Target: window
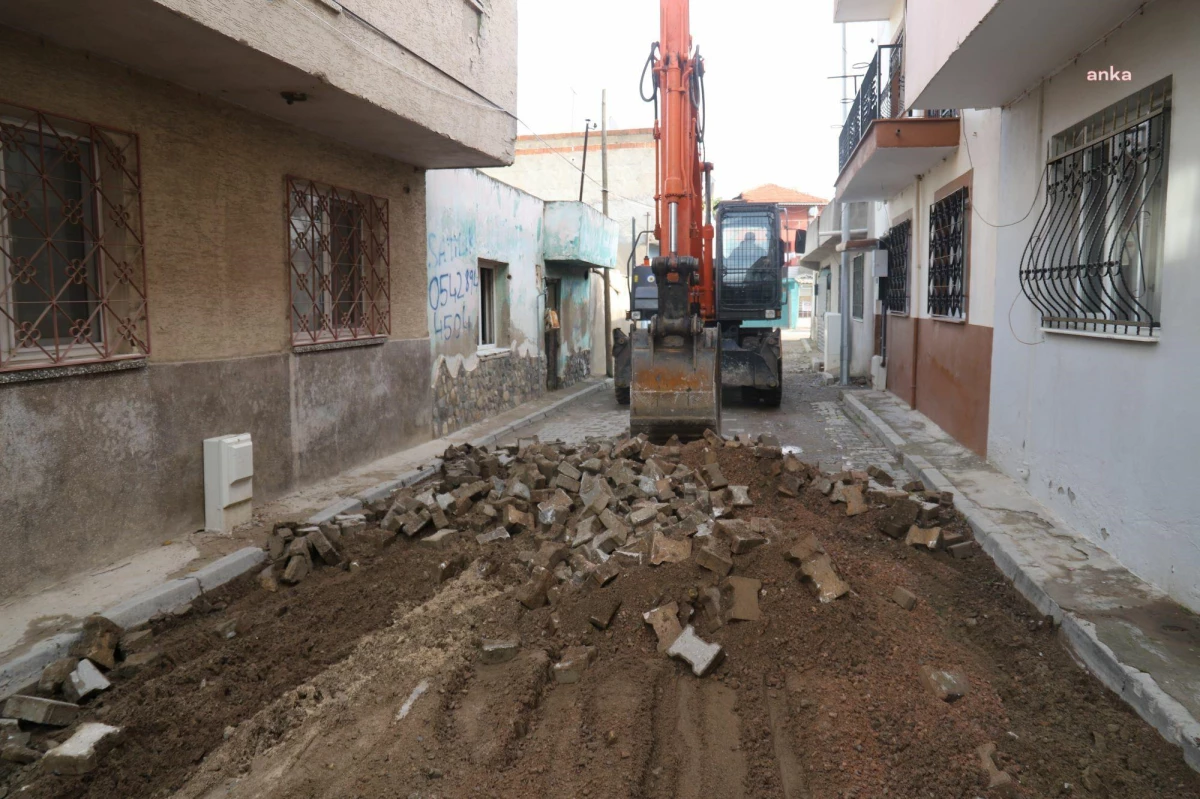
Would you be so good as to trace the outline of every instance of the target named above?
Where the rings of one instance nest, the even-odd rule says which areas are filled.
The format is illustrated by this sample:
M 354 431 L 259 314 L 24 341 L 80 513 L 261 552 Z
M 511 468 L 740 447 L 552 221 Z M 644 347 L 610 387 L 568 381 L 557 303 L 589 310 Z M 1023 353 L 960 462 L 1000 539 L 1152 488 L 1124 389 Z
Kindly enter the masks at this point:
M 888 276 L 882 279 L 883 303 L 884 310 L 899 314 L 908 314 L 908 279 L 912 224 L 910 219 L 892 227 L 884 237 L 882 243 L 887 252 L 888 262 Z
M 1042 326 L 1053 330 L 1151 337 L 1159 332 L 1160 280 L 1172 79 L 1166 78 L 1083 121 L 1051 139 L 1046 174 L 1046 202 L 1023 255 L 1020 272 L 1022 291 L 1042 315 Z
M 390 263 L 387 201 L 359 192 L 324 186 L 307 180 L 288 178 L 289 271 L 291 278 L 291 311 L 293 344 L 298 346 L 387 336 L 390 331 Z
M 967 253 L 968 244 L 967 229 L 969 214 L 969 190 L 965 185 L 933 204 L 930 210 L 930 260 L 927 309 L 931 316 L 962 320 L 966 317 Z
M 150 352 L 142 239 L 139 150 L 135 135 L 0 103 L 0 371 L 143 358 Z
M 505 264 L 481 259 L 478 263 L 479 285 L 479 309 L 478 344 L 482 347 L 490 347 L 503 346 L 506 336 L 506 326 L 504 322 L 507 273 Z
M 864 276 L 865 257 L 863 254 L 855 255 L 852 261 L 852 315 L 854 319 L 862 320 L 864 315 L 864 295 L 865 291 Z

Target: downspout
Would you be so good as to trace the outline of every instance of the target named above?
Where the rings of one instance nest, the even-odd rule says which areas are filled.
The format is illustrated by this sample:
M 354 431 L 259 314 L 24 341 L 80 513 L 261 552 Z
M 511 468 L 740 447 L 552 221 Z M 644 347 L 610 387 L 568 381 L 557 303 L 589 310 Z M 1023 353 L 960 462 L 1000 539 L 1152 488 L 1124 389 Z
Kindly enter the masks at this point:
M 913 288 L 910 314 L 913 329 L 912 338 L 911 366 L 912 372 L 910 389 L 911 407 L 916 410 L 918 341 L 919 335 L 919 288 L 921 284 L 919 269 L 922 250 L 920 246 L 919 233 L 922 228 L 920 223 L 922 206 L 921 201 L 921 188 L 924 176 L 918 175 L 916 181 L 915 189 L 912 251 L 913 255 Z
M 850 337 L 851 333 L 850 314 L 850 278 L 848 270 L 849 259 L 846 247 L 850 239 L 849 204 L 843 201 L 841 205 L 841 248 L 839 283 L 839 307 L 841 328 L 839 385 L 848 387 L 850 375 Z M 842 23 L 842 59 L 844 124 L 848 118 L 849 110 L 846 76 L 848 72 L 847 60 L 846 23 Z

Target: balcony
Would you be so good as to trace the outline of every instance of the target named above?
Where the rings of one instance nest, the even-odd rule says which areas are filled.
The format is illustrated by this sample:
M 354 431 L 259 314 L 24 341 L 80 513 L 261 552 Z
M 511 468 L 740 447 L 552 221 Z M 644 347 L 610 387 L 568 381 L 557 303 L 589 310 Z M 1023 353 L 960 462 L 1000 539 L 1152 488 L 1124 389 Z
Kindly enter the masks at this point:
M 585 203 L 571 201 L 554 201 L 546 203 L 544 215 L 544 243 L 543 256 L 546 263 L 551 265 L 611 269 L 617 266 L 618 234 L 619 224 Z
M 863 77 L 841 133 L 839 143 L 839 176 L 837 182 L 837 197 L 841 202 L 885 201 L 955 150 L 959 142 L 960 124 L 955 110 L 914 112 L 905 108 L 905 47 L 903 41 L 896 44 L 880 46 Z
M 833 202 L 821 208 L 821 213 L 810 220 L 807 231 L 805 251 L 799 262 L 799 266 L 812 270 L 819 270 L 825 259 L 834 255 L 841 241 L 841 220 L 842 206 L 840 202 Z M 869 208 L 865 203 L 853 203 L 848 206 L 849 214 L 850 240 L 864 239 L 868 236 Z
M 898 0 L 835 0 L 834 7 L 834 23 L 874 21 L 883 21 L 889 19 L 892 11 Z
M 908 0 L 906 26 L 911 51 L 907 66 L 910 107 L 992 108 L 1006 105 L 1069 62 L 1146 3 L 1140 0 L 957 0 Z

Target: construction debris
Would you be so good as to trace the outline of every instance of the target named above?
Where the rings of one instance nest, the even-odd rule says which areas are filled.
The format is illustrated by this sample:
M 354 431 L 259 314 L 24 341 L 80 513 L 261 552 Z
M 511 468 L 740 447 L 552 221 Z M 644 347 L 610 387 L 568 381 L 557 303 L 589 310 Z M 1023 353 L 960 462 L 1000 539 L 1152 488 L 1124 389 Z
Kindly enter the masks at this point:
M 112 669 L 115 665 L 115 652 L 123 631 L 119 625 L 100 615 L 92 615 L 85 619 L 80 637 L 71 650 L 71 655 L 80 658 L 86 658 L 105 669 Z
M 100 723 L 89 722 L 80 725 L 67 741 L 49 750 L 43 758 L 41 766 L 44 770 L 61 775 L 79 775 L 88 773 L 96 768 L 100 747 L 120 732 L 119 728 Z
M 897 586 L 892 595 L 892 601 L 907 611 L 911 611 L 917 604 L 917 596 L 903 587 Z
M 645 622 L 651 626 L 654 631 L 658 641 L 658 652 L 666 652 L 682 632 L 678 617 L 679 608 L 678 603 L 672 602 L 642 614 Z
M 62 684 L 62 690 L 64 695 L 69 701 L 78 703 L 95 693 L 106 690 L 111 687 L 111 684 L 89 659 L 81 659 L 76 668 Z
M 690 665 L 695 676 L 704 677 L 720 664 L 724 656 L 724 651 L 720 645 L 707 643 L 697 636 L 692 625 L 687 625 L 667 649 L 667 655 L 684 660 Z
M 924 664 L 920 669 L 920 676 L 922 681 L 935 696 L 945 702 L 952 703 L 966 695 L 969 689 L 969 684 L 966 677 L 962 672 L 954 670 L 940 670 Z
M 78 705 L 71 703 L 24 695 L 15 695 L 8 698 L 5 702 L 2 715 L 8 718 L 23 720 L 37 724 L 60 727 L 68 726 L 74 722 L 79 712 Z
M 762 584 L 761 580 L 743 577 L 732 576 L 725 579 L 732 592 L 732 602 L 728 617 L 733 620 L 755 621 L 761 618 L 761 611 L 759 607 L 758 599 Z
M 981 766 L 988 775 L 988 789 L 995 791 L 997 795 L 1011 796 L 1015 793 L 1016 785 L 1012 775 L 996 766 L 994 758 L 997 748 L 995 744 L 989 742 L 978 747 L 976 751 L 980 759 Z

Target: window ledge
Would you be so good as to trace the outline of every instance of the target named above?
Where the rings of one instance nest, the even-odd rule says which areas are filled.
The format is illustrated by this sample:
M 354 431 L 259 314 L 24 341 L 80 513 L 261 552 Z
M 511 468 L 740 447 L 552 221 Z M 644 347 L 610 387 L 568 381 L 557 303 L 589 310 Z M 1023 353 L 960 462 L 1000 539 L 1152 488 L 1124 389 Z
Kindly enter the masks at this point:
M 29 367 L 10 371 L 0 372 L 0 385 L 78 376 L 101 374 L 145 368 L 148 362 L 144 356 L 136 356 L 122 359 L 82 364 L 64 364 Z
M 477 357 L 481 360 L 487 360 L 495 358 L 506 357 L 510 356 L 512 352 L 511 347 L 498 347 L 494 345 L 482 345 L 477 348 Z
M 354 339 L 320 341 L 301 344 L 293 343 L 292 350 L 293 354 L 299 354 L 381 345 L 389 340 L 388 336 L 374 336 Z
M 932 315 L 928 317 L 933 321 L 954 324 L 966 325 L 968 322 L 967 318 L 963 317 L 954 317 L 946 316 Z
M 1039 329 L 1044 333 L 1059 335 L 1111 340 L 1150 344 L 1158 344 L 1161 335 L 1140 336 L 1125 334 L 1107 333 L 1095 331 L 1069 330 L 1045 327 Z

